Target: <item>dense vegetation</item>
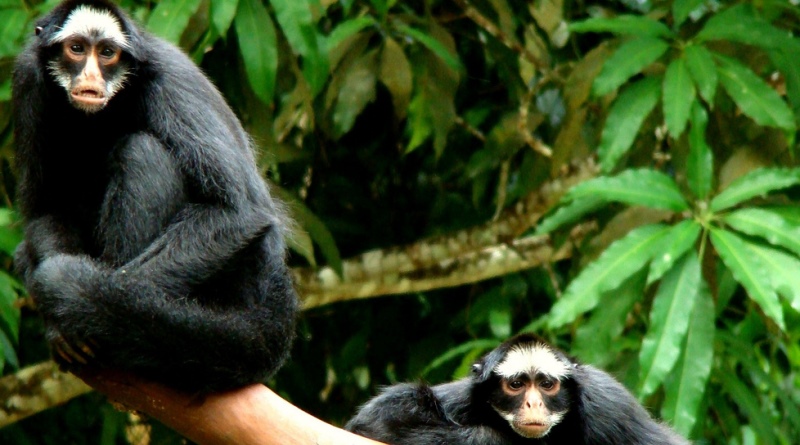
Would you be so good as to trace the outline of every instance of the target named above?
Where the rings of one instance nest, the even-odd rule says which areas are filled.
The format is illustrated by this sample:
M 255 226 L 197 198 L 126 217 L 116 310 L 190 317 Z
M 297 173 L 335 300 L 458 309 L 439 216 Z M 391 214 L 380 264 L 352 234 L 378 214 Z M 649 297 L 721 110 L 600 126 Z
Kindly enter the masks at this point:
M 383 270 L 386 251 L 413 253 L 448 245 L 431 268 L 453 272 L 457 279 L 408 293 L 371 291 L 339 292 L 342 300 L 392 293 L 399 295 L 310 307 L 304 314 L 292 360 L 270 384 L 291 401 L 325 420 L 340 424 L 381 384 L 419 378 L 437 382 L 465 375 L 471 361 L 512 333 L 534 330 L 583 360 L 614 372 L 655 413 L 695 440 L 716 444 L 795 444 L 800 432 L 800 170 L 796 168 L 800 86 L 800 10 L 796 1 L 650 0 L 588 1 L 538 0 L 266 0 L 122 0 L 122 4 L 150 30 L 182 46 L 220 87 L 260 147 L 263 169 L 298 221 L 291 260 L 301 275 L 322 271 L 336 285 L 348 281 L 348 258 L 372 250 L 359 260 L 365 268 Z M 33 19 L 56 3 L 31 0 L 0 0 L 0 174 L 4 207 L 0 211 L 0 368 L 5 376 L 47 359 L 40 323 L 13 274 L 10 256 L 22 236 L 14 207 L 13 139 L 9 100 L 12 59 L 31 32 Z M 19 444 L 135 443 L 127 419 L 93 393 L 0 430 L 0 442 Z M 484 252 L 505 259 L 485 276 L 459 272 L 459 264 Z M 533 243 L 554 261 L 522 261 Z M 413 262 L 405 280 L 425 280 L 422 264 Z M 171 443 L 177 439 L 155 427 L 150 443 Z M 559 202 L 542 217 L 541 205 L 560 197 Z

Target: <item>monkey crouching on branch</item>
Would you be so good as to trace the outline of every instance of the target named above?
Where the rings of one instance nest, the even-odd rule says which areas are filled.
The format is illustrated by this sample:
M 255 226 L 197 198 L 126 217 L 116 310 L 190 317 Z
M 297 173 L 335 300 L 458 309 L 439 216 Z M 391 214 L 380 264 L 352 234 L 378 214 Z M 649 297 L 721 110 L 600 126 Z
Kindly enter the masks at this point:
M 535 336 L 524 334 L 510 339 L 489 353 L 474 365 L 472 375 L 461 380 L 434 386 L 406 383 L 386 387 L 382 393 L 366 403 L 344 428 L 368 438 L 396 445 L 689 445 L 688 441 L 653 419 L 624 386 L 608 374 L 591 366 L 579 363 Z
M 285 256 L 286 219 L 280 204 L 273 199 L 256 165 L 251 140 L 219 92 L 180 49 L 143 31 L 113 3 L 103 0 L 67 0 L 37 22 L 36 33 L 16 62 L 13 78 L 16 160 L 20 175 L 18 199 L 26 224 L 25 239 L 15 254 L 16 265 L 45 320 L 46 334 L 57 360 L 68 367 L 87 366 L 121 369 L 182 390 L 197 392 L 222 390 L 265 380 L 286 360 L 293 338 L 298 302 Z

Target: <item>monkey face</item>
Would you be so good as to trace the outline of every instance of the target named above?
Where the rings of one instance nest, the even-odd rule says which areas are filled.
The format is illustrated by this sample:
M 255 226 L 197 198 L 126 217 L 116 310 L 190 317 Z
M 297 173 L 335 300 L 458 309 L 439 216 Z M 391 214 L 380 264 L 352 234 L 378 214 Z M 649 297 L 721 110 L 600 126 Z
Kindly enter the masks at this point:
M 103 109 L 114 95 L 123 87 L 129 68 L 122 58 L 123 50 L 129 44 L 117 19 L 109 11 L 100 11 L 87 6 L 78 8 L 70 14 L 60 31 L 51 38 L 49 43 L 60 46 L 60 52 L 48 64 L 49 70 L 58 84 L 65 89 L 70 103 L 77 108 L 87 113 L 94 113 Z
M 501 378 L 498 383 L 499 387 L 495 392 L 490 402 L 492 406 L 509 424 L 516 433 L 525 438 L 542 438 L 556 425 L 561 421 L 568 408 L 568 398 L 566 391 L 562 391 L 562 385 L 559 379 L 542 373 L 537 373 L 533 375 L 523 374 L 508 378 Z

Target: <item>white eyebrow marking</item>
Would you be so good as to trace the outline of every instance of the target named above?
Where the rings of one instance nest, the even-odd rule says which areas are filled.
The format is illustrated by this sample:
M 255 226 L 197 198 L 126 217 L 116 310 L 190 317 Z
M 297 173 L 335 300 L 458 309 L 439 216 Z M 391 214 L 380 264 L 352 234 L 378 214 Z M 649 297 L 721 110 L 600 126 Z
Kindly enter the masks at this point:
M 569 363 L 565 363 L 559 359 L 550 347 L 545 344 L 539 343 L 530 344 L 526 344 L 513 346 L 506 355 L 503 361 L 495 368 L 495 372 L 502 377 L 507 378 L 511 378 L 526 373 L 531 373 L 540 372 L 555 378 L 561 379 L 570 375 L 572 368 Z
M 126 49 L 130 47 L 128 37 L 122 32 L 122 27 L 119 21 L 110 11 L 104 10 L 98 10 L 86 5 L 82 5 L 73 10 L 68 17 L 59 31 L 50 38 L 49 44 L 62 42 L 72 36 L 78 35 L 88 37 L 94 37 L 100 39 L 109 39 L 119 46 Z

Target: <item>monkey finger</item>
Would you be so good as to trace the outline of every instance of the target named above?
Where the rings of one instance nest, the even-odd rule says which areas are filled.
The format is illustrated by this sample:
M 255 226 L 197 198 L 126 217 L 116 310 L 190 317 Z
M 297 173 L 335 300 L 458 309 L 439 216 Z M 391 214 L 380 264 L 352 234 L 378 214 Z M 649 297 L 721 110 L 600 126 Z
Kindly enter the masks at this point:
M 85 343 L 81 342 L 76 342 L 76 345 L 78 349 L 85 354 L 86 357 L 90 358 L 94 358 L 95 354 L 93 350 Z
M 62 357 L 66 354 L 79 363 L 84 365 L 88 364 L 88 361 L 70 345 L 71 344 L 61 337 L 59 337 L 59 341 L 57 345 L 59 349 L 59 353 Z M 68 360 L 70 364 L 73 361 Z

